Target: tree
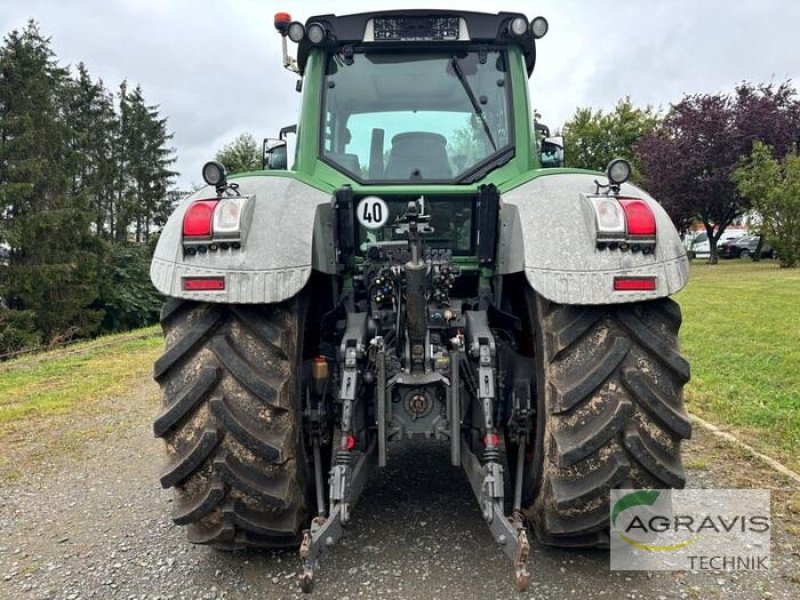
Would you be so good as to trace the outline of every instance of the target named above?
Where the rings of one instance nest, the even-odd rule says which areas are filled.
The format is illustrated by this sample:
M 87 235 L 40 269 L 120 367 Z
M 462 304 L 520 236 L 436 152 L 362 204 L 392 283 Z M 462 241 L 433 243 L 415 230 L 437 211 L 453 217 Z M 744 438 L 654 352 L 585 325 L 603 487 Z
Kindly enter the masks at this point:
M 0 48 L 0 251 L 0 351 L 73 337 L 85 337 L 97 331 L 102 318 L 107 329 L 118 329 L 153 321 L 156 291 L 149 284 L 147 263 L 153 248 L 144 244 L 166 222 L 176 198 L 167 190 L 176 173 L 170 169 L 175 160 L 165 119 L 160 116 L 157 107 L 146 103 L 140 86 L 130 90 L 125 82 L 120 86 L 119 109 L 115 111 L 114 98 L 101 81 L 93 81 L 84 64 L 78 64 L 74 77 L 59 65 L 49 43 L 32 20 L 22 32 L 11 31 Z
M 105 255 L 101 268 L 100 295 L 96 307 L 104 312 L 103 331 L 123 331 L 156 323 L 163 298 L 150 282 L 149 275 L 150 264 L 154 247 L 153 243 L 118 245 L 110 248 Z
M 572 167 L 603 171 L 613 158 L 623 158 L 629 161 L 633 167 L 632 180 L 638 183 L 641 179 L 639 157 L 636 151 L 637 144 L 660 123 L 660 117 L 657 111 L 649 105 L 643 109 L 634 107 L 629 97 L 618 101 L 613 111 L 607 114 L 600 110 L 595 111 L 589 107 L 577 109 L 571 120 L 564 125 L 563 134 L 567 141 L 566 158 L 567 166 Z
M 174 151 L 166 145 L 173 137 L 167 130 L 166 119 L 159 117 L 157 106 L 146 104 L 141 87 L 137 86 L 126 98 L 127 120 L 127 129 L 123 138 L 123 144 L 127 151 L 127 160 L 130 190 L 133 201 L 130 211 L 134 218 L 136 242 L 147 242 L 154 228 L 159 228 L 165 224 L 172 207 L 167 194 L 167 189 L 176 173 L 169 168 L 175 161 Z
M 223 164 L 229 173 L 238 173 L 262 169 L 262 160 L 261 149 L 253 136 L 249 133 L 243 133 L 237 137 L 234 141 L 224 146 L 221 150 L 216 153 L 215 160 Z
M 94 230 L 97 236 L 107 240 L 113 239 L 113 219 L 111 214 L 114 198 L 114 184 L 116 172 L 113 152 L 118 123 L 111 95 L 101 81 L 93 82 L 84 63 L 79 63 L 77 77 L 67 80 L 63 91 L 66 121 L 70 124 L 70 138 L 68 142 L 68 156 L 70 175 L 70 193 L 77 195 L 85 194 L 93 207 Z
M 773 148 L 757 141 L 750 156 L 743 160 L 732 176 L 742 195 L 750 199 L 761 218 L 759 233 L 767 239 L 776 251 L 781 267 L 796 267 L 800 261 L 800 158 L 796 147 L 785 155 L 782 161 L 776 160 Z
M 167 131 L 167 120 L 159 116 L 158 106 L 147 105 L 140 85 L 129 91 L 127 82 L 122 82 L 118 96 L 119 102 L 119 120 L 118 131 L 114 146 L 114 159 L 116 166 L 115 188 L 113 213 L 115 243 L 127 243 L 131 238 L 137 242 L 146 242 L 155 231 L 165 224 L 173 205 L 167 191 L 177 173 L 169 168 L 175 161 L 174 150 L 167 146 L 173 135 Z
M 70 193 L 68 183 L 74 167 L 67 150 L 71 133 L 65 115 L 63 91 L 67 72 L 58 65 L 49 45 L 49 38 L 44 38 L 31 20 L 22 32 L 14 31 L 7 36 L 0 51 L 0 209 L 3 219 L 3 235 L 9 247 L 9 259 L 0 272 L 0 293 L 10 310 L 31 311 L 37 329 L 49 340 L 94 332 L 100 315 L 88 308 L 97 296 L 97 247 L 88 227 L 92 215 L 84 195 Z
M 680 226 L 695 218 L 703 223 L 710 242 L 712 264 L 717 263 L 717 243 L 726 228 L 751 208 L 750 200 L 740 194 L 731 177 L 742 156 L 749 155 L 756 140 L 761 140 L 772 145 L 785 153 L 794 141 L 800 138 L 800 107 L 794 90 L 787 82 L 778 86 L 772 84 L 759 86 L 744 83 L 737 88 L 734 94 L 710 94 L 686 96 L 672 107 L 661 125 L 643 139 L 638 148 L 648 188 L 662 203 L 676 224 Z

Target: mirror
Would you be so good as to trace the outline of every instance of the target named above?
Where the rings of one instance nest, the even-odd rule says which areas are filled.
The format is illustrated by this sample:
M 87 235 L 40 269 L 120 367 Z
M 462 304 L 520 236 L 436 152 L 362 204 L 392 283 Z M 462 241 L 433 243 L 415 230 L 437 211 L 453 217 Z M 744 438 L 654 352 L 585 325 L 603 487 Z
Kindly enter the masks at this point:
M 279 140 L 286 140 L 289 133 L 297 135 L 297 125 L 295 124 L 293 125 L 282 127 L 279 133 Z
M 272 170 L 283 170 L 287 169 L 288 158 L 287 143 L 285 139 L 266 138 L 263 143 L 262 168 Z
M 564 142 L 563 135 L 543 138 L 540 145 L 540 160 L 542 168 L 564 167 Z

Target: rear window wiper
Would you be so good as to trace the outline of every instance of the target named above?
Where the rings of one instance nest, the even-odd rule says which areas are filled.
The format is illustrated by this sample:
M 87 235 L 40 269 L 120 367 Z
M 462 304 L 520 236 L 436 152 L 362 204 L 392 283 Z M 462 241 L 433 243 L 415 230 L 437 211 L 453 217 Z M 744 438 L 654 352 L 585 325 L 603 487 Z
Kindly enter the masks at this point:
M 475 113 L 481 120 L 484 130 L 492 146 L 493 151 L 497 151 L 497 147 L 492 135 L 489 127 L 479 103 L 475 96 L 473 91 L 460 65 L 459 60 L 456 56 L 452 56 L 451 61 L 453 69 L 457 77 L 468 97 Z
M 513 147 L 507 147 L 506 149 L 498 153 L 481 163 L 472 168 L 456 179 L 456 184 L 469 184 L 479 180 L 485 176 L 488 172 L 505 164 L 511 160 L 515 155 Z

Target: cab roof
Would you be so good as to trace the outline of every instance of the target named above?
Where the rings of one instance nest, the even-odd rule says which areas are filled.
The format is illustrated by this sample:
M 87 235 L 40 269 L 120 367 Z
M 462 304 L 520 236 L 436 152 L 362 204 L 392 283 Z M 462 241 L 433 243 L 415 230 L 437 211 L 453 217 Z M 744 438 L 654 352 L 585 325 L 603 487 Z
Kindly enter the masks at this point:
M 339 16 L 331 14 L 310 17 L 305 24 L 306 29 L 316 22 L 326 29 L 326 38 L 321 44 L 313 44 L 306 35 L 299 43 L 297 58 L 300 73 L 304 72 L 310 51 L 316 47 L 328 49 L 343 48 L 347 46 L 387 49 L 425 48 L 432 49 L 442 46 L 465 45 L 480 43 L 499 45 L 516 44 L 522 49 L 529 77 L 533 71 L 535 63 L 535 39 L 530 31 L 521 36 L 514 36 L 509 31 L 510 22 L 517 17 L 528 18 L 520 13 L 501 12 L 496 14 L 453 10 L 416 9 L 379 11 Z M 449 19 L 458 19 L 457 39 L 447 35 L 441 36 L 433 23 L 440 23 Z M 389 23 L 394 32 L 399 31 L 400 35 L 390 40 L 382 39 L 374 33 L 381 24 Z

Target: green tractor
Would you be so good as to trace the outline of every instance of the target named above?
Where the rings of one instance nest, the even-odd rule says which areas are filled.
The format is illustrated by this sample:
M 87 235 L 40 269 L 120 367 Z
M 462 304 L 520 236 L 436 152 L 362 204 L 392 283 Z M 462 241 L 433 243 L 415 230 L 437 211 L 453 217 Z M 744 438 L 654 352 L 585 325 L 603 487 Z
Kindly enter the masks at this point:
M 311 17 L 304 25 L 281 13 L 274 22 L 283 42 L 283 65 L 299 74 L 300 120 L 264 145 L 264 170 L 227 177 L 223 166 L 211 161 L 202 168 L 206 184 L 179 205 L 163 231 L 151 266 L 152 281 L 168 298 L 161 315 L 167 350 L 154 366 L 164 403 L 153 429 L 165 441 L 167 460 L 160 484 L 174 490 L 174 522 L 187 527 L 189 541 L 225 549 L 300 546 L 302 589 L 310 590 L 321 557 L 341 538 L 370 473 L 387 464 L 387 447 L 399 440 L 435 439 L 448 446 L 451 464 L 464 469 L 493 537 L 513 563 L 516 588 L 528 587 L 529 526 L 539 543 L 573 547 L 608 547 L 609 489 L 682 487 L 686 481 L 679 446 L 692 433 L 681 395 L 690 367 L 678 351 L 679 307 L 670 299 L 687 281 L 688 264 L 680 238 L 662 207 L 644 191 L 626 182 L 631 170 L 626 161 L 613 161 L 605 174 L 563 168 L 563 141 L 532 122 L 527 83 L 548 21 L 513 13 L 412 10 Z M 296 134 L 295 162 L 287 169 L 288 134 Z M 287 40 L 297 44 L 296 57 L 287 50 Z

